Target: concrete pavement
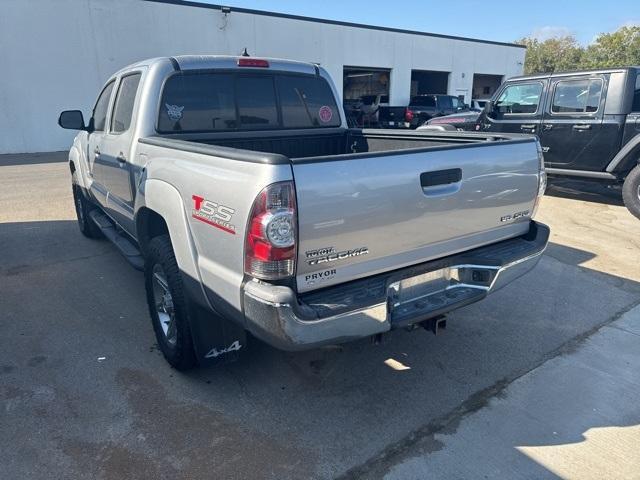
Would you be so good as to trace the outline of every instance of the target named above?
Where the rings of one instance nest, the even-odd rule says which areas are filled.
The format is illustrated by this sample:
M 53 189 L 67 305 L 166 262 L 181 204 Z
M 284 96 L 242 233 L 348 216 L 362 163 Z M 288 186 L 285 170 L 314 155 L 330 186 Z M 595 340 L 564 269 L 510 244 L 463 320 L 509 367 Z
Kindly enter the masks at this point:
M 413 445 L 401 462 L 394 458 L 384 480 L 403 479 L 498 478 L 521 479 L 568 478 L 585 480 L 626 479 L 640 479 L 640 309 L 636 307 L 616 321 L 609 324 L 587 339 L 572 352 L 552 359 L 514 382 L 489 401 L 485 407 Z M 382 476 L 382 471 L 370 471 L 368 477 L 375 478 Z
M 0 478 L 310 478 L 373 476 L 390 472 L 380 468 L 380 458 L 405 459 L 399 452 L 409 452 L 425 438 L 482 407 L 515 380 L 575 345 L 640 302 L 640 223 L 621 207 L 615 193 L 602 189 L 593 194 L 582 194 L 571 184 L 562 185 L 543 200 L 539 218 L 552 226 L 552 243 L 537 269 L 484 301 L 455 312 L 449 318 L 446 335 L 436 338 L 424 331 L 392 333 L 377 347 L 366 341 L 291 355 L 258 343 L 240 362 L 220 369 L 204 369 L 181 375 L 169 368 L 157 350 L 146 307 L 141 273 L 132 270 L 108 242 L 87 240 L 77 232 L 65 155 L 0 156 L 0 455 Z

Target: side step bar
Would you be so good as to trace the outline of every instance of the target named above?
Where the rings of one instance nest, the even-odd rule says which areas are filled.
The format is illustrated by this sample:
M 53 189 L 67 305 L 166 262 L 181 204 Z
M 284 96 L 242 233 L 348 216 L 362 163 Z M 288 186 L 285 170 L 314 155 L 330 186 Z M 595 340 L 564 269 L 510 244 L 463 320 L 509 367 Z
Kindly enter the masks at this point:
M 96 209 L 88 213 L 94 223 L 98 226 L 106 238 L 112 242 L 130 264 L 137 270 L 144 271 L 144 260 L 138 247 L 128 239 L 124 233 L 119 232 L 115 225 L 108 216 Z

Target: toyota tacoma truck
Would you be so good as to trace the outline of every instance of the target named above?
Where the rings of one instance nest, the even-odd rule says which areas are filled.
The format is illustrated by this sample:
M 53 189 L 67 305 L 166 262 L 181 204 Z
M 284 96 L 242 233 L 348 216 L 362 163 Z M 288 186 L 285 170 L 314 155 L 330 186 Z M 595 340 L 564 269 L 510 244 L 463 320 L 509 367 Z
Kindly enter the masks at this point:
M 107 237 L 133 266 L 144 271 L 146 298 L 159 347 L 169 363 L 177 369 L 232 360 L 246 350 L 249 334 L 283 350 L 300 350 L 381 334 L 393 329 L 429 324 L 451 310 L 473 303 L 528 271 L 537 263 L 547 244 L 550 229 L 532 220 L 546 183 L 541 149 L 536 137 L 517 134 L 445 133 L 349 129 L 332 81 L 323 67 L 309 63 L 248 57 L 183 56 L 145 60 L 115 73 L 102 88 L 87 124 L 80 110 L 61 112 L 59 126 L 79 130 L 68 157 L 79 228 L 86 237 Z

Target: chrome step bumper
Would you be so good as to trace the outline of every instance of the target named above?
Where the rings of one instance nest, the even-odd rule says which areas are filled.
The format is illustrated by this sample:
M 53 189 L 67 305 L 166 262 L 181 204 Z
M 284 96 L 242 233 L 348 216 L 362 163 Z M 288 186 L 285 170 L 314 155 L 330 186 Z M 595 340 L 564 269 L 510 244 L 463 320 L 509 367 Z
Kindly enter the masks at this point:
M 530 229 L 526 235 L 452 256 L 299 296 L 289 287 L 272 285 L 254 281 L 247 282 L 244 288 L 244 311 L 247 329 L 260 338 L 278 348 L 285 350 L 303 350 L 326 344 L 339 343 L 384 332 L 426 320 L 475 302 L 526 273 L 537 264 L 548 243 L 549 227 L 532 221 Z

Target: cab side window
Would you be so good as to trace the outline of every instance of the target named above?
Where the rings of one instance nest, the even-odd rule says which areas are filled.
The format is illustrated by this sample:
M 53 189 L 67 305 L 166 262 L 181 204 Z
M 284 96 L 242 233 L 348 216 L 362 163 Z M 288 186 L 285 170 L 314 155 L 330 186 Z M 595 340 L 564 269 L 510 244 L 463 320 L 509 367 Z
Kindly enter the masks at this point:
M 640 73 L 639 73 L 636 80 L 635 86 L 634 99 L 633 104 L 632 111 L 636 112 L 640 112 Z
M 104 131 L 106 122 L 106 118 L 109 102 L 115 81 L 112 81 L 105 86 L 97 100 L 92 115 L 93 131 Z
M 575 80 L 559 81 L 556 85 L 553 98 L 552 107 L 552 113 L 567 113 L 588 114 L 597 112 L 599 107 L 603 82 L 599 79 L 584 79 L 582 80 Z
M 509 85 L 503 90 L 495 104 L 496 111 L 503 114 L 534 114 L 537 112 L 543 87 L 541 83 L 536 82 L 534 83 L 525 83 Z
M 127 131 L 130 127 L 135 99 L 141 76 L 140 72 L 126 76 L 121 79 L 115 101 L 111 123 L 111 132 L 118 133 Z

